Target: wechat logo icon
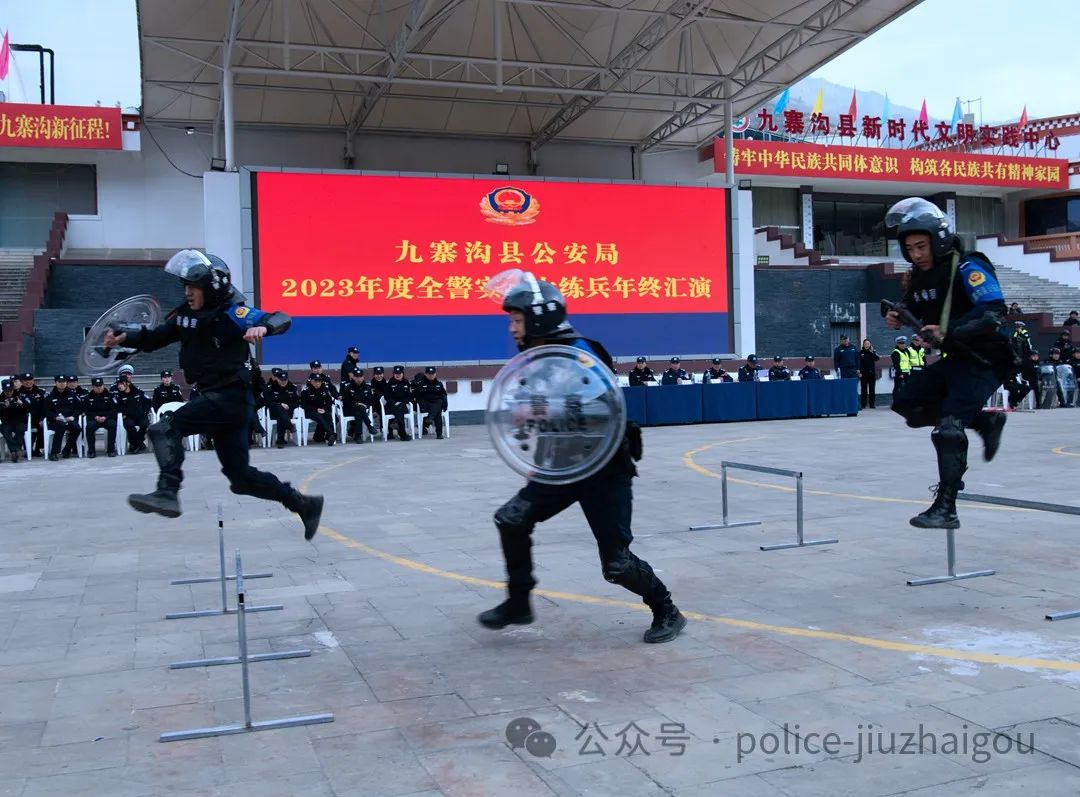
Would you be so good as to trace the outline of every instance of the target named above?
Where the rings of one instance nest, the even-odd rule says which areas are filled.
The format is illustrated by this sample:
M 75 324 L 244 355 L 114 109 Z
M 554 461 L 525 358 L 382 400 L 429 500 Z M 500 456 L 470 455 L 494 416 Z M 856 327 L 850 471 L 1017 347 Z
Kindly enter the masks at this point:
M 538 722 L 530 718 L 523 717 L 512 720 L 508 725 L 505 732 L 506 739 L 513 749 L 523 748 L 534 757 L 546 757 L 550 758 L 557 748 L 556 738 L 551 734 L 542 730 Z

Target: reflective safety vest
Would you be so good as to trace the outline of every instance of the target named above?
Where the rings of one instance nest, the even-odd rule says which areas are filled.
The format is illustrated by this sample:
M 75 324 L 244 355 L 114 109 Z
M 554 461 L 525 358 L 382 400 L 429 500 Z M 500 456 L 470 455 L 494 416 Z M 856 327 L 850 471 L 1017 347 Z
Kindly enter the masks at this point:
M 900 371 L 905 375 L 909 374 L 915 361 L 911 350 L 901 350 L 897 348 L 892 352 L 899 355 Z
M 907 353 L 908 353 L 912 368 L 920 368 L 925 367 L 925 350 L 921 348 L 910 348 Z

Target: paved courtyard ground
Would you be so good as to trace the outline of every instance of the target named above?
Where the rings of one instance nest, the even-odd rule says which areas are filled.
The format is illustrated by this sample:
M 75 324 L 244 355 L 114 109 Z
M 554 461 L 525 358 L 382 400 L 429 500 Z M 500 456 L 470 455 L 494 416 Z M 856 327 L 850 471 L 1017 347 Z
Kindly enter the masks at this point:
M 962 504 L 957 544 L 959 569 L 997 568 L 993 577 L 913 588 L 905 581 L 945 570 L 945 533 L 913 529 L 906 519 L 927 506 L 935 469 L 927 432 L 906 429 L 887 409 L 847 418 L 649 429 L 635 500 L 636 551 L 659 571 L 691 622 L 677 642 L 651 647 L 640 642 L 649 617 L 635 597 L 603 581 L 590 534 L 577 507 L 539 528 L 534 549 L 540 583 L 536 624 L 495 633 L 478 626 L 474 616 L 501 599 L 502 560 L 491 514 L 520 484 L 497 459 L 481 427 L 455 427 L 452 439 L 256 451 L 255 463 L 327 497 L 323 528 L 312 545 L 304 542 L 298 521 L 280 507 L 229 493 L 212 452 L 189 456 L 180 520 L 137 515 L 124 502 L 125 493 L 152 489 L 155 472 L 151 456 L 0 466 L 0 795 L 256 795 L 260 797 L 336 795 L 571 795 L 767 797 L 1065 795 L 1080 794 L 1080 619 L 1047 623 L 1045 613 L 1080 608 L 1076 517 Z M 216 572 L 216 507 L 223 504 L 228 550 L 241 549 L 247 571 L 270 570 L 274 577 L 247 582 L 249 604 L 282 603 L 284 610 L 248 615 L 251 653 L 309 647 L 311 657 L 251 664 L 254 720 L 332 711 L 333 723 L 163 744 L 159 733 L 242 721 L 239 666 L 170 670 L 169 662 L 237 654 L 235 617 L 165 620 L 166 613 L 212 607 L 221 599 L 216 585 L 171 586 L 170 579 Z M 968 491 L 1080 505 L 1080 410 L 1011 414 L 1000 457 L 986 465 L 973 439 Z M 758 545 L 795 539 L 793 480 L 732 471 L 731 518 L 764 520 L 761 526 L 690 532 L 688 526 L 720 520 L 720 463 L 722 459 L 805 471 L 806 537 L 838 537 L 839 544 L 762 553 Z

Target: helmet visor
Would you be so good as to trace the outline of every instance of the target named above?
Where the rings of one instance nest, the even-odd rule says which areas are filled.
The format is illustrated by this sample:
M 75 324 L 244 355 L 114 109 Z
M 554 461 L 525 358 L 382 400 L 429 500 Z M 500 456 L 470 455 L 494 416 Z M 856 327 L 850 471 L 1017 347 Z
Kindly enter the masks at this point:
M 183 281 L 196 281 L 208 272 L 211 266 L 211 262 L 203 253 L 190 249 L 186 249 L 178 252 L 171 257 L 165 265 L 165 272 L 177 277 Z
M 918 219 L 927 221 L 947 219 L 945 214 L 934 204 L 920 197 L 912 197 L 900 201 L 893 205 L 887 212 L 885 218 L 885 227 L 890 228 L 895 228 L 906 222 Z

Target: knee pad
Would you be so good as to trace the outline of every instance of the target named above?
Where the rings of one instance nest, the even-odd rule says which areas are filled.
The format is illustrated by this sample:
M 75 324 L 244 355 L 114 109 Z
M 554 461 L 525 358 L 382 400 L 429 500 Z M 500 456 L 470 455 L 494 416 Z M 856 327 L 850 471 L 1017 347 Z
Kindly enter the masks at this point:
M 519 497 L 515 496 L 494 513 L 494 523 L 500 532 L 507 532 L 528 531 L 533 524 L 529 522 L 530 502 Z
M 622 548 L 612 554 L 605 555 L 602 559 L 602 573 L 607 582 L 619 584 L 624 580 L 631 571 L 636 563 L 636 559 L 627 548 Z
M 148 427 L 147 432 L 148 436 L 153 440 L 157 440 L 162 439 L 168 436 L 172 430 L 171 418 L 171 414 L 166 414 L 159 420 Z M 128 419 L 125 418 L 125 426 L 129 426 L 126 422 Z
M 966 449 L 968 441 L 962 423 L 952 415 L 941 419 L 930 435 L 935 447 L 947 449 Z

